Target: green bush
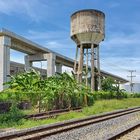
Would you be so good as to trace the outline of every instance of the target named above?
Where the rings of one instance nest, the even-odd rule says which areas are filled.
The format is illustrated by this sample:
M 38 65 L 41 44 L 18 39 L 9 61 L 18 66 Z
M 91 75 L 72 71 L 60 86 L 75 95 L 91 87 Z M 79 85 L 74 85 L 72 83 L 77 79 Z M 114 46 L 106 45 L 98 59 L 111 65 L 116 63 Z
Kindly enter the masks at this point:
M 0 102 L 6 102 L 7 101 L 13 103 L 15 102 L 18 103 L 22 101 L 29 100 L 28 96 L 26 92 L 16 91 L 14 91 L 10 89 L 9 89 L 7 90 L 6 90 L 2 92 L 0 92 Z
M 111 91 L 96 91 L 95 93 L 94 91 L 93 97 L 95 100 L 106 99 L 118 99 L 127 98 L 128 96 L 128 94 L 124 92 L 117 92 L 113 91 L 115 92 Z
M 1 114 L 0 117 L 0 125 L 7 127 L 12 127 L 12 125 L 19 124 L 23 123 L 22 122 L 22 119 L 24 115 L 23 114 L 17 107 L 16 104 L 12 104 L 12 105 L 9 112 L 7 113 Z
M 129 97 L 134 98 L 140 98 L 140 93 L 132 93 L 130 94 L 129 92 Z

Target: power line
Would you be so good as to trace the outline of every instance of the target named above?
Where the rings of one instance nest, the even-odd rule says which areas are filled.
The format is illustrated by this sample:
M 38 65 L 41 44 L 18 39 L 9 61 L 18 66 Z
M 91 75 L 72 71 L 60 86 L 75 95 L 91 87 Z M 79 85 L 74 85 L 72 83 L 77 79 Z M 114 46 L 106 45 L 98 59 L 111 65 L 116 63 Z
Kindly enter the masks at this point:
M 101 61 L 101 62 L 103 65 L 107 65 L 112 67 L 116 69 L 119 69 L 124 71 L 128 71 L 128 69 L 122 67 L 114 63 L 109 62 L 104 60 L 103 58 Z
M 137 71 L 135 70 L 129 70 L 130 74 L 131 75 L 126 77 L 130 77 L 130 84 L 131 92 L 133 92 L 133 87 L 134 83 L 133 82 L 133 78 L 137 76 L 132 74 Z

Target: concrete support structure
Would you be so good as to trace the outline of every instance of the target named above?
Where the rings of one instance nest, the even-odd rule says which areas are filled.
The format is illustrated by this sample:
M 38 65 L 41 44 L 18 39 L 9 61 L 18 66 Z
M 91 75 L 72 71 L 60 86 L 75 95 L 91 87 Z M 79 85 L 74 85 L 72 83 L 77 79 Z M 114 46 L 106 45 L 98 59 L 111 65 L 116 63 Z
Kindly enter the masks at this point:
M 30 55 L 26 55 L 24 58 L 25 64 L 25 70 L 28 71 L 32 68 L 32 61 L 30 61 L 29 56 Z
M 56 63 L 56 72 L 58 73 L 62 73 L 62 64 L 60 63 Z
M 0 66 L 1 64 L 0 69 L 0 90 L 2 90 L 6 87 L 3 86 L 3 83 L 9 81 L 9 79 L 8 75 L 10 75 L 10 53 L 11 39 L 9 37 L 5 36 L 1 36 L 0 39 Z
M 89 62 L 88 57 L 89 57 L 88 54 L 88 49 L 86 49 L 86 86 L 88 86 L 88 66 L 89 68 L 88 60 Z
M 32 55 L 28 55 L 25 57 L 25 61 L 26 69 L 29 70 L 32 64 L 30 63 L 37 61 L 47 61 L 47 76 L 49 77 L 55 74 L 55 70 L 56 56 L 54 53 L 39 53 L 37 54 Z M 57 71 L 61 73 L 62 71 L 62 65 L 60 66 L 61 65 L 57 66 Z
M 77 45 L 76 50 L 76 52 L 74 64 L 74 70 L 75 76 L 77 73 L 77 63 L 78 55 L 78 51 L 79 49 Z
M 83 65 L 84 51 L 83 44 L 81 44 L 80 47 L 80 54 L 78 68 L 78 74 L 77 72 L 78 76 L 77 74 L 78 78 L 79 79 L 77 79 L 79 83 L 82 83 L 82 79 Z
M 55 62 L 56 58 L 55 54 L 51 53 L 48 54 L 47 63 L 47 77 L 49 77 L 55 74 Z
M 94 91 L 95 89 L 95 77 L 93 76 L 95 76 L 94 72 L 95 74 L 94 69 L 95 69 L 94 62 L 94 44 L 91 44 L 91 90 Z
M 100 66 L 100 62 L 99 49 L 99 45 L 97 45 L 97 63 L 98 77 L 98 84 L 99 90 L 102 90 L 101 83 L 101 77 Z

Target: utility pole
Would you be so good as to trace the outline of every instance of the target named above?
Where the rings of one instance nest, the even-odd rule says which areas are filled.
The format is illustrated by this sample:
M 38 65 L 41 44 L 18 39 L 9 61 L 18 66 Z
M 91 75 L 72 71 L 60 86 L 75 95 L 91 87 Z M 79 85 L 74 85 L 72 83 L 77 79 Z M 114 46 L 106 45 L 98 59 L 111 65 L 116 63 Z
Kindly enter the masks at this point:
M 134 83 L 133 82 L 133 78 L 137 76 L 132 74 L 137 71 L 135 70 L 129 70 L 130 74 L 131 75 L 126 77 L 130 77 L 130 84 L 131 92 L 133 92 L 133 87 Z

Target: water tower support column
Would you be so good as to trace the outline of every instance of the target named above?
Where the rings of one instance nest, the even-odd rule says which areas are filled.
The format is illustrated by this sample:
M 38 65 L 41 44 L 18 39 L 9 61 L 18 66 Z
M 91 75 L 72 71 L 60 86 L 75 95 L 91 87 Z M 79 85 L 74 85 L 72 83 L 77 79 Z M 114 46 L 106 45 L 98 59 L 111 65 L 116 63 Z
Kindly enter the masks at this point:
M 100 62 L 99 49 L 99 45 L 97 45 L 97 62 L 98 76 L 98 82 L 99 90 L 103 89 L 101 87 L 101 77 L 100 66 Z
M 88 49 L 86 49 L 86 86 L 88 86 Z
M 74 73 L 77 74 L 77 63 L 78 55 L 78 51 L 79 49 L 77 45 L 76 50 L 76 52 L 74 65 Z
M 83 50 L 83 45 L 81 43 L 80 48 L 80 55 L 78 67 L 78 82 L 81 83 L 82 81 L 82 77 L 83 63 L 83 54 L 84 48 Z
M 94 85 L 95 81 L 94 74 L 95 76 L 94 71 L 94 44 L 91 44 L 91 90 L 94 91 L 95 89 L 95 83 Z

